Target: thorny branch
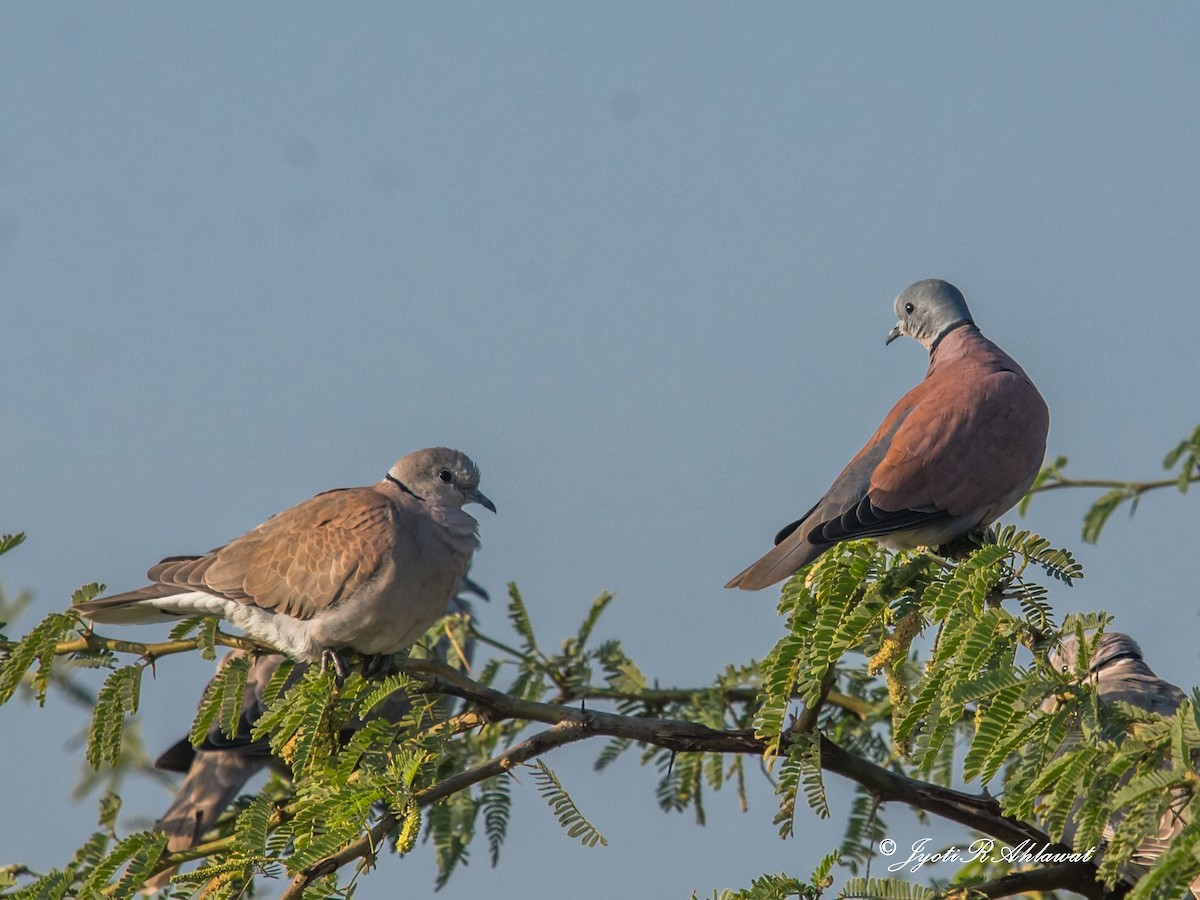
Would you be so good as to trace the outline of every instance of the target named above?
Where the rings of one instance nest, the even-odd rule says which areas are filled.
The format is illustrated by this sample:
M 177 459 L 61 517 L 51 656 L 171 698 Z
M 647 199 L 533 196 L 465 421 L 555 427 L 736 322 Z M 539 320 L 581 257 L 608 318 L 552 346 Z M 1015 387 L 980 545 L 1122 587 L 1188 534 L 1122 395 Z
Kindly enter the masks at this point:
M 423 681 L 431 692 L 454 695 L 488 711 L 490 720 L 509 719 L 539 722 L 552 726 L 480 765 L 414 795 L 414 801 L 423 806 L 496 775 L 556 747 L 593 736 L 622 737 L 677 752 L 741 753 L 762 755 L 767 743 L 749 730 L 718 730 L 686 721 L 646 717 L 629 717 L 607 712 L 571 708 L 513 697 L 482 685 L 443 664 L 430 660 L 411 660 L 402 665 L 405 672 Z M 1051 844 L 1049 837 L 1034 826 L 1003 814 L 996 799 L 987 794 L 970 794 L 913 779 L 864 760 L 822 736 L 820 757 L 823 768 L 864 786 L 881 802 L 901 802 L 977 830 L 1011 844 L 1031 841 L 1057 852 L 1069 852 L 1069 848 Z M 1089 862 L 1041 869 L 1036 879 L 1027 872 L 988 884 L 988 897 L 1001 897 L 1036 887 L 1045 890 L 1055 887 L 1072 890 L 1092 900 L 1110 900 L 1123 894 L 1123 890 L 1109 891 L 1097 879 L 1095 866 Z M 300 898 L 307 886 L 357 858 L 371 860 L 376 849 L 399 824 L 398 818 L 386 815 L 367 835 L 296 874 L 281 900 Z
M 88 629 L 77 637 L 59 642 L 55 647 L 55 656 L 61 656 L 99 650 L 130 654 L 150 662 L 165 656 L 195 651 L 201 648 L 205 642 L 199 637 L 148 643 L 127 641 L 104 637 Z M 249 638 L 217 631 L 213 642 L 218 645 L 268 653 L 279 653 L 277 649 L 268 644 Z M 17 641 L 0 641 L 0 655 L 9 652 L 17 646 Z

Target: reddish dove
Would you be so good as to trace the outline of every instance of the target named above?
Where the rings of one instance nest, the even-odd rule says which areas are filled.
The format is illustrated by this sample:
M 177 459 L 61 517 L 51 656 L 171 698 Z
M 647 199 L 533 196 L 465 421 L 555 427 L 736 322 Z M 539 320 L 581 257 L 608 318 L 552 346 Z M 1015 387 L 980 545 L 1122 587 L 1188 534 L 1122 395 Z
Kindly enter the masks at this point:
M 866 446 L 849 463 L 823 497 L 805 515 L 779 532 L 775 547 L 725 586 L 757 591 L 790 576 L 840 541 L 873 537 L 892 550 L 941 545 L 989 524 L 1014 505 L 1030 487 L 1043 461 L 1049 424 L 1048 407 L 1030 379 L 1015 361 L 980 333 L 958 288 L 942 280 L 924 280 L 907 287 L 894 302 L 899 321 L 887 337 L 887 344 L 902 334 L 915 338 L 929 350 L 929 366 L 924 380 L 898 401 Z
M 250 735 L 256 723 L 265 710 L 263 693 L 284 657 L 273 653 L 254 655 L 241 649 L 228 653 L 221 665 L 241 657 L 252 656 L 237 734 L 231 739 L 215 725 L 201 745 L 195 748 L 186 736 L 162 754 L 154 764 L 157 769 L 186 774 L 170 806 L 159 821 L 157 828 L 168 836 L 167 850 L 174 853 L 197 845 L 251 778 L 267 766 L 288 778 L 292 776 L 286 764 L 272 754 L 267 739 L 253 740 Z M 487 601 L 488 592 L 465 576 L 456 595 L 450 603 L 446 613 L 471 615 L 471 605 L 464 595 L 471 593 Z M 375 708 L 371 714 L 398 723 L 411 709 L 407 696 L 398 691 Z M 155 876 L 143 889 L 149 892 L 163 888 L 173 873 L 173 868 Z M 434 649 L 439 658 L 447 660 L 459 651 L 447 640 L 441 640 Z M 293 679 L 301 677 L 307 664 L 302 663 L 294 669 Z M 473 651 L 469 640 L 463 649 L 468 659 Z
M 344 669 L 337 651 L 350 650 L 371 657 L 393 654 L 413 643 L 444 613 L 479 545 L 476 520 L 461 508 L 472 502 L 494 511 L 493 503 L 479 491 L 479 469 L 464 453 L 446 448 L 431 448 L 406 455 L 375 485 L 326 491 L 271 518 L 248 533 L 202 556 L 169 557 L 149 570 L 149 587 L 76 605 L 76 611 L 95 622 L 127 624 L 161 621 L 168 616 L 218 615 L 296 659 L 310 662 L 332 660 L 340 673 Z

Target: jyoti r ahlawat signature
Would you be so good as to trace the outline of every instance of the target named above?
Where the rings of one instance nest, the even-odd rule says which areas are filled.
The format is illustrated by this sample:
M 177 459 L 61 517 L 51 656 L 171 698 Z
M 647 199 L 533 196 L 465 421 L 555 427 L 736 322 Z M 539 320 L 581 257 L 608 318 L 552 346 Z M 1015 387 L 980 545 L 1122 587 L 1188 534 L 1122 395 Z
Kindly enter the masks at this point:
M 909 871 L 915 873 L 927 864 L 946 862 L 961 864 L 972 862 L 996 862 L 1014 864 L 1048 864 L 1091 861 L 1098 848 L 1092 847 L 1084 851 L 1075 852 L 1063 850 L 1049 843 L 1038 845 L 1033 839 L 1014 846 L 1006 845 L 991 839 L 980 839 L 963 848 L 952 846 L 932 853 L 928 850 L 933 838 L 922 838 L 913 843 L 910 855 L 904 860 L 894 862 L 886 867 L 889 872 Z M 896 855 L 898 848 L 895 841 L 886 838 L 878 844 L 881 855 L 891 857 Z

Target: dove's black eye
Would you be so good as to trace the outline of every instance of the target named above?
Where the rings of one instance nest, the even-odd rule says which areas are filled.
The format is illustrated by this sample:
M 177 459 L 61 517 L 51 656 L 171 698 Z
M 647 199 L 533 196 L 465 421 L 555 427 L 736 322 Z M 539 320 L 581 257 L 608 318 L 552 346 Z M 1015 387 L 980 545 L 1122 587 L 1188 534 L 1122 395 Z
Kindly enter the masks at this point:
M 453 482 L 453 475 L 451 471 L 447 469 L 443 469 L 438 472 L 438 478 L 444 483 L 448 484 Z
M 914 311 L 914 307 L 913 303 L 909 302 L 905 304 L 905 313 L 910 315 Z

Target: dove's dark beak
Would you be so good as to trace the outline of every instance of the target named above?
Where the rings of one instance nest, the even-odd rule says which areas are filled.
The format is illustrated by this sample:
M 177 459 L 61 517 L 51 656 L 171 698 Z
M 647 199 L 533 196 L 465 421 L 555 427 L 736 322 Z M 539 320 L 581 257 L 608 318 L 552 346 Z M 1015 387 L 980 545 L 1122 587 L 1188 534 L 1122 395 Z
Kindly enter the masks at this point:
M 897 323 L 890 332 L 889 332 L 885 341 L 885 346 L 889 344 L 902 335 L 902 326 L 900 322 Z
M 474 489 L 466 492 L 467 499 L 468 504 L 472 502 L 477 503 L 492 512 L 496 514 L 496 508 L 493 502 L 489 499 L 477 489 Z
M 487 591 L 481 586 L 467 576 L 463 576 L 460 585 L 459 593 L 467 593 L 478 597 L 485 601 L 490 601 L 490 597 Z

